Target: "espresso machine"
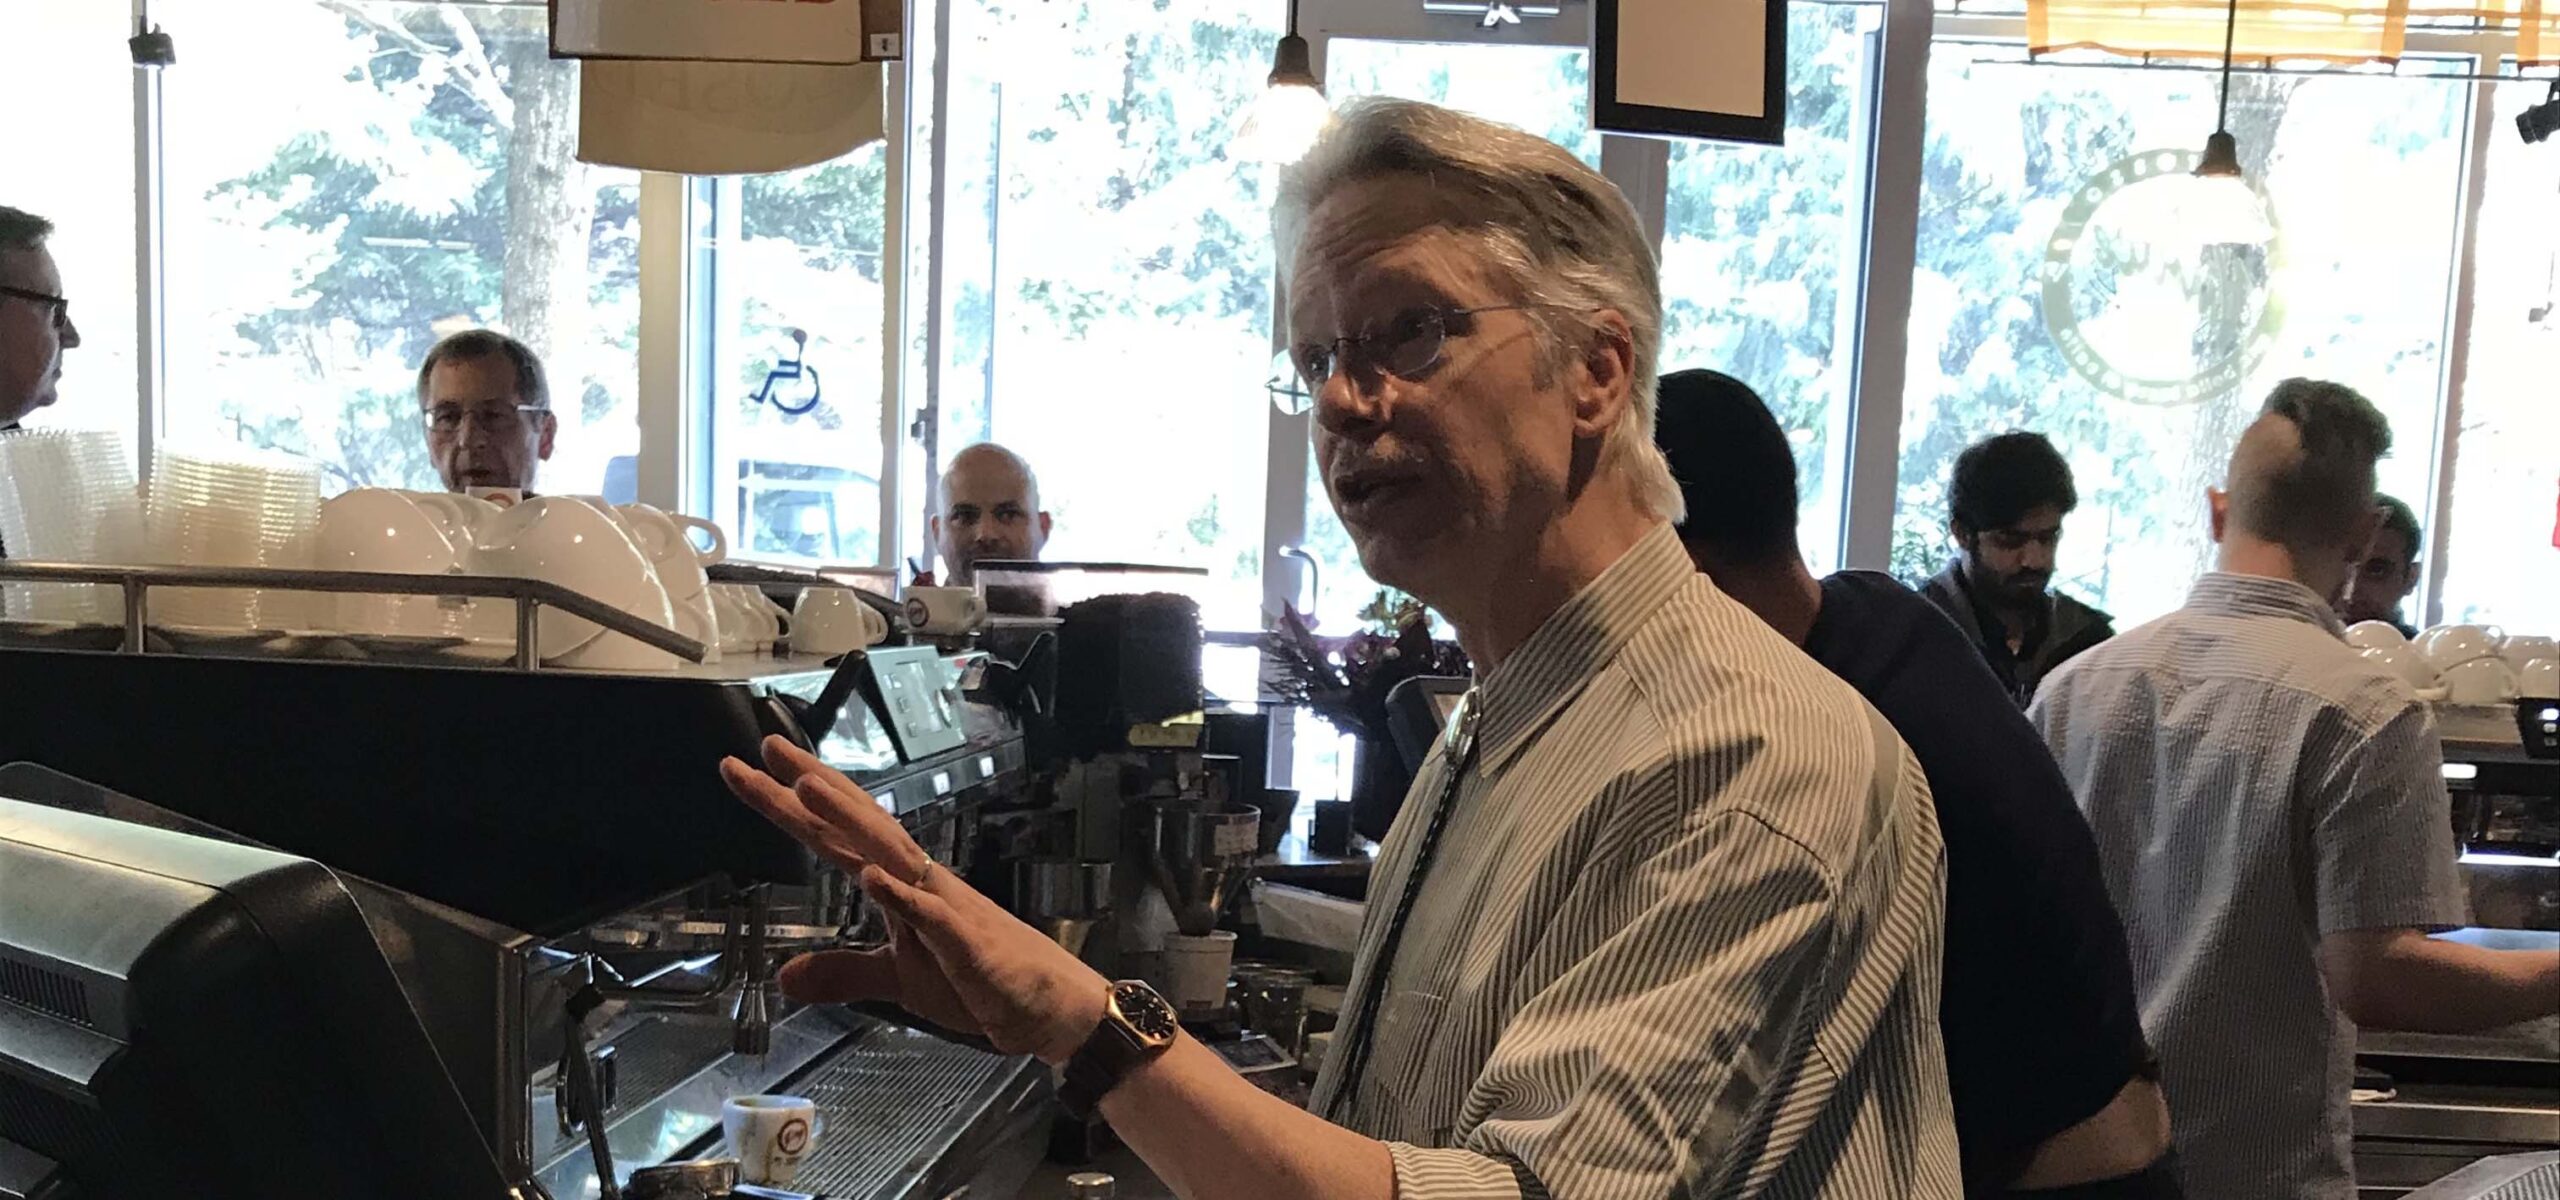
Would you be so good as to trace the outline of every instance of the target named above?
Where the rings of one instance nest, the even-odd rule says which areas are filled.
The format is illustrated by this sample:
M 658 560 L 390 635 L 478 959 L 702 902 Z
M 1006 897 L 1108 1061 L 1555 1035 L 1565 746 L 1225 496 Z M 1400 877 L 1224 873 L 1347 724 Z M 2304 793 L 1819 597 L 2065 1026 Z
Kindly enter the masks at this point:
M 640 675 L 455 662 L 435 648 L 318 638 L 184 645 L 140 623 L 128 629 L 0 627 L 0 693 L 13 698 L 0 738 L 1 797 L 314 859 L 344 880 L 479 1135 L 517 1196 L 614 1197 L 635 1170 L 719 1153 L 721 1102 L 732 1095 L 789 1091 L 817 1099 L 827 1122 L 794 1187 L 837 1198 L 1008 1194 L 1034 1169 L 1046 1139 L 1051 1079 L 1034 1060 L 985 1053 L 863 1010 L 794 1006 L 772 987 L 777 965 L 799 949 L 877 942 L 876 919 L 848 880 L 726 794 L 715 765 L 780 735 L 854 778 L 955 873 L 971 868 L 982 809 L 1015 805 L 1028 780 L 1020 715 L 979 690 L 990 667 L 984 653 L 883 645 L 836 660 L 757 656 Z M 29 1104 L 78 1106 L 78 1086 L 65 1082 Z M 31 970 L 0 945 L 0 976 Z M 15 1026 L 0 1021 L 0 1062 L 10 1057 Z M 19 1157 L 0 1128 L 0 1159 Z
M 2560 1019 L 2547 1018 L 2478 1034 L 2444 1035 L 2367 1030 L 2359 1033 L 2354 1149 L 2360 1196 L 2399 1197 L 2424 1186 L 2429 1197 L 2453 1194 L 2474 1163 L 2560 1149 Z M 2528 698 L 2509 705 L 2447 705 L 2437 708 L 2446 786 L 2474 925 L 2441 936 L 2496 948 L 2545 949 L 2560 947 L 2560 701 Z M 2463 1195 L 2509 1195 L 2490 1187 Z

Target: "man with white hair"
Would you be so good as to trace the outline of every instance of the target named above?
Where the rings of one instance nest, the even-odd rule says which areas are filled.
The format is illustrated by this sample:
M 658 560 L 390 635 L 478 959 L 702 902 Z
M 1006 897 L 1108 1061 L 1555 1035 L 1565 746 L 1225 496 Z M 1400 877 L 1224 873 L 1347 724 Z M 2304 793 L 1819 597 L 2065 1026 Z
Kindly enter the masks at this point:
M 896 930 L 888 948 L 806 956 L 785 967 L 783 987 L 803 999 L 883 999 L 1063 1068 L 1069 1107 L 1094 1106 L 1178 1195 L 1433 1200 L 1440 1197 L 1956 1196 L 1960 1185 L 1937 1027 L 1942 850 L 1922 772 L 1888 727 L 1853 693 L 1693 571 L 1673 531 L 1680 494 L 1650 436 L 1661 301 L 1650 246 L 1625 198 L 1568 152 L 1530 135 L 1420 103 L 1353 104 L 1284 186 L 1279 205 L 1292 357 L 1316 401 L 1316 451 L 1328 491 L 1370 574 L 1445 613 L 1480 672 L 1380 854 L 1347 1004 L 1307 1112 L 1261 1093 L 1180 1028 L 1145 984 L 1109 982 L 940 868 L 850 782 L 776 739 L 761 771 L 731 759 L 722 769 L 737 793 L 832 860 L 855 869 Z

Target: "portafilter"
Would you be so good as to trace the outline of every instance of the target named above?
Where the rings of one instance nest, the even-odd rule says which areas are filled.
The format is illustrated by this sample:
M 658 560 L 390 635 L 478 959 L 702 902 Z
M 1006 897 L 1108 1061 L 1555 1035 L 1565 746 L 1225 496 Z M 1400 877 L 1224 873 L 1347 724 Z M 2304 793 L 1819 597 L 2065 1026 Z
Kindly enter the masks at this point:
M 1111 914 L 1112 863 L 1107 860 L 1080 860 L 1069 858 L 1022 859 L 1015 864 L 1015 897 L 1019 915 L 1072 953 L 1080 955 L 1091 929 Z

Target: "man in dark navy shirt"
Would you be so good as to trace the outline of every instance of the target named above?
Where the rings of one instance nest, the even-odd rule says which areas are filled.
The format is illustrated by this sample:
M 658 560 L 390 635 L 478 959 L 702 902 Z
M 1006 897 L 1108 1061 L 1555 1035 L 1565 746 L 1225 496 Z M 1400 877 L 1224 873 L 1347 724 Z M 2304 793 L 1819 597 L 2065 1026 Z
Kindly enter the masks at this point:
M 2177 1196 L 2168 1158 L 2169 1119 L 2141 1031 L 2125 934 L 2106 893 L 2094 842 L 2057 767 L 1968 636 L 1929 602 L 1882 573 L 1844 572 L 1816 581 L 1796 543 L 1796 470 L 1790 443 L 1756 393 L 1726 375 L 1692 369 L 1662 378 L 1656 433 L 1688 502 L 1682 541 L 1715 583 L 1856 689 L 1889 720 L 1918 757 L 1935 797 L 1948 860 L 1945 967 L 1940 1017 L 1969 1196 L 2034 1194 L 2083 1200 Z

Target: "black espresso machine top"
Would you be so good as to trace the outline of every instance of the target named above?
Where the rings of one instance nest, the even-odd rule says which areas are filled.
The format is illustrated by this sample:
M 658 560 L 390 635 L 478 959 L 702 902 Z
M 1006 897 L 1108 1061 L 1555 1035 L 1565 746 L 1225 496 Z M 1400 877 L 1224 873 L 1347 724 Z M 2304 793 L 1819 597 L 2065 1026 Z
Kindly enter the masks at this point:
M 969 661 L 925 647 L 880 647 L 848 658 L 840 672 L 820 658 L 751 659 L 660 674 L 496 670 L 470 666 L 0 647 L 0 694 L 12 698 L 0 729 L 0 762 L 29 761 L 123 792 L 182 806 L 186 816 L 527 932 L 551 936 L 720 872 L 742 881 L 805 882 L 810 860 L 796 844 L 728 795 L 715 770 L 723 755 L 752 757 L 766 734 L 789 736 L 868 787 L 903 818 L 1023 767 L 1021 733 L 1010 714 L 964 697 Z

